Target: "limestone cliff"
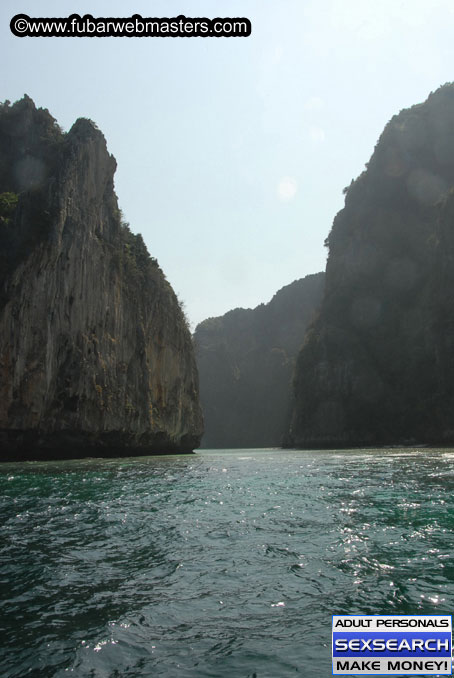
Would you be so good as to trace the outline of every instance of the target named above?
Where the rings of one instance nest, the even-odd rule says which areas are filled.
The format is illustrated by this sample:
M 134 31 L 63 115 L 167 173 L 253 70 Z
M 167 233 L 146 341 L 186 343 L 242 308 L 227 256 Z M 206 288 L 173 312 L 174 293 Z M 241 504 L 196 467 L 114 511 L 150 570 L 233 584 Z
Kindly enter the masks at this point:
M 319 317 L 309 331 L 297 364 L 293 421 L 287 441 L 289 445 L 322 447 L 412 443 L 454 444 L 454 303 L 452 293 L 454 278 L 454 85 L 446 85 L 429 96 L 426 102 L 403 111 L 389 122 L 381 136 L 366 170 L 347 190 L 344 209 L 336 216 L 328 239 L 329 253 L 326 274 L 326 290 Z
M 280 446 L 288 425 L 292 378 L 297 354 L 303 340 L 305 330 L 321 299 L 325 274 L 319 273 L 294 282 L 280 290 L 268 304 L 262 304 L 254 309 L 236 309 L 221 317 L 208 319 L 197 327 L 194 338 L 200 377 L 200 394 L 205 422 L 205 433 L 202 447 L 249 447 Z
M 79 119 L 67 134 L 63 134 L 47 110 L 37 109 L 27 96 L 13 106 L 5 103 L 0 110 L 0 459 L 148 453 L 155 452 L 189 451 L 198 446 L 202 432 L 202 420 L 198 402 L 198 380 L 190 334 L 175 295 L 154 258 L 150 257 L 141 237 L 133 235 L 121 219 L 113 186 L 116 161 L 107 151 L 104 136 L 90 120 Z

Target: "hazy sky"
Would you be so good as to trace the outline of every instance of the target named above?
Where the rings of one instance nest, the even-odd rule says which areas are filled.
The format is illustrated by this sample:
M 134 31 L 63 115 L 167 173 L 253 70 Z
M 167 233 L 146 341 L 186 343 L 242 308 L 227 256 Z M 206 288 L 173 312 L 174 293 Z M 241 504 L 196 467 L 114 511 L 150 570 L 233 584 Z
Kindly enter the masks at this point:
M 15 101 L 26 92 L 67 130 L 78 117 L 92 118 L 103 132 L 118 163 L 115 184 L 120 206 L 133 231 L 142 233 L 152 255 L 156 257 L 176 292 L 184 301 L 192 323 L 239 306 L 254 306 L 269 299 L 279 288 L 304 275 L 324 269 L 327 254 L 322 244 L 343 201 L 342 189 L 362 171 L 386 122 L 401 109 L 422 101 L 441 84 L 454 79 L 454 3 L 450 0 L 242 0 L 107 0 L 2 0 L 0 11 L 1 100 Z M 46 17 L 67 16 L 71 13 L 126 17 L 138 12 L 144 17 L 175 16 L 247 16 L 253 24 L 250 38 L 16 38 L 9 31 L 10 18 L 17 13 Z

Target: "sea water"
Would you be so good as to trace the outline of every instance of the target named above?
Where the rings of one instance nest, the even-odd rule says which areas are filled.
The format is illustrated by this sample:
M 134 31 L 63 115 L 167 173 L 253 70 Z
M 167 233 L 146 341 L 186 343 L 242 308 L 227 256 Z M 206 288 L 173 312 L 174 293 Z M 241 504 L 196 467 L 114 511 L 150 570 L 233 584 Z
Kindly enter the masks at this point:
M 197 454 L 126 459 L 4 464 L 0 466 L 1 629 L 0 674 L 3 678 L 125 678 L 277 678 L 331 675 L 331 614 L 440 614 L 454 611 L 454 451 L 429 449 L 333 451 L 289 451 L 273 450 L 202 451 Z

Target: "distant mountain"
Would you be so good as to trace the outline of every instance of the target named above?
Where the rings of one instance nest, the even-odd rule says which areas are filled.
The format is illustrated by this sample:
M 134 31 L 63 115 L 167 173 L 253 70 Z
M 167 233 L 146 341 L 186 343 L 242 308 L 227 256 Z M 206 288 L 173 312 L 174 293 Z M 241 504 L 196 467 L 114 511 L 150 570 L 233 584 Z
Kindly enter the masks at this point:
M 302 344 L 306 328 L 321 300 L 324 283 L 324 273 L 319 273 L 294 282 L 280 290 L 267 305 L 263 304 L 254 309 L 236 309 L 216 318 L 211 318 L 199 324 L 195 331 L 194 340 L 200 383 L 200 395 L 205 423 L 205 433 L 201 446 L 214 448 L 280 446 L 288 424 L 291 386 L 296 356 Z
M 347 189 L 344 207 L 335 218 L 328 240 L 329 252 L 326 274 L 326 291 L 318 318 L 308 333 L 297 364 L 293 418 L 286 444 L 307 447 L 374 445 L 411 443 L 454 444 L 454 84 L 447 84 L 431 94 L 425 102 L 402 111 L 389 122 L 381 136 L 365 172 Z
M 47 110 L 37 109 L 31 99 L 26 97 L 12 106 L 6 103 L 0 107 L 0 459 L 40 458 L 189 451 L 198 446 L 202 432 L 202 419 L 198 401 L 198 380 L 190 333 L 177 299 L 156 260 L 150 256 L 140 235 L 134 235 L 122 220 L 112 182 L 117 161 L 108 153 L 103 135 L 91 121 L 79 118 L 65 135 Z

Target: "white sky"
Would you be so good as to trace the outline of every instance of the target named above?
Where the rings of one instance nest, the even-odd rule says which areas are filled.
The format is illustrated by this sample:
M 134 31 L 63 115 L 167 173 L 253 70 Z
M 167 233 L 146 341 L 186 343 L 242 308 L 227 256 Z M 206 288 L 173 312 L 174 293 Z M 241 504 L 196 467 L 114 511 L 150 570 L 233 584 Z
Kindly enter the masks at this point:
M 282 285 L 325 268 L 326 251 L 322 244 L 343 201 L 342 191 L 363 169 L 385 124 L 399 110 L 424 100 L 438 86 L 454 79 L 454 3 L 450 0 L 141 0 L 113 0 L 2 0 L 0 15 L 1 100 L 15 101 L 26 92 L 67 130 L 78 117 L 91 117 L 103 132 L 118 163 L 115 184 L 120 206 L 133 231 L 142 233 L 152 255 L 156 257 L 178 295 L 183 299 L 193 324 L 238 306 L 253 306 L 267 301 Z M 250 38 L 131 38 L 16 38 L 9 31 L 10 18 L 19 12 L 36 17 L 64 17 L 72 13 L 126 17 L 136 13 L 145 16 L 247 16 L 253 24 Z

